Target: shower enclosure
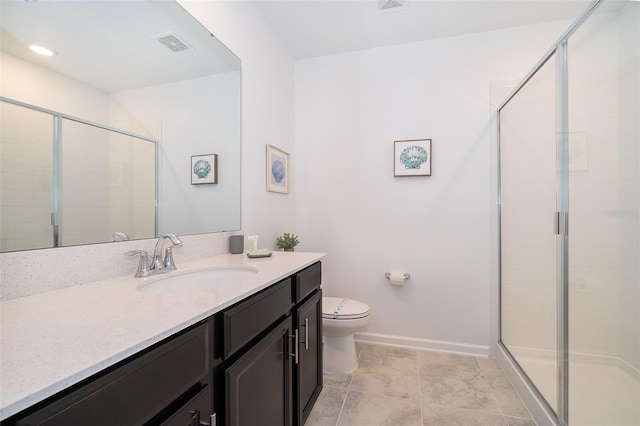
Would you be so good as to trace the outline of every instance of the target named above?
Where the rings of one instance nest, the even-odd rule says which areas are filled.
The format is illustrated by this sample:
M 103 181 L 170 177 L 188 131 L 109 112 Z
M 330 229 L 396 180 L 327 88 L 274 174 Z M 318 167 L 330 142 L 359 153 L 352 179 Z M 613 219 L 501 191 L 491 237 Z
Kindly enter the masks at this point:
M 544 416 L 535 416 L 539 423 L 566 425 L 640 425 L 640 41 L 640 1 L 615 2 L 595 1 L 590 6 L 499 108 L 500 300 L 500 352 L 535 399 Z

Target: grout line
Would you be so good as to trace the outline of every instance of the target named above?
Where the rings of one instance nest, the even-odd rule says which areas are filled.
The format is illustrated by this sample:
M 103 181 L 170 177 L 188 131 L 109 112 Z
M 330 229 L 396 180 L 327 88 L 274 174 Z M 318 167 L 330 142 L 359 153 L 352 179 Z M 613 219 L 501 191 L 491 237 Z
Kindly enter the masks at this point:
M 347 389 L 341 405 L 338 417 L 336 421 L 336 426 L 338 426 L 338 425 L 340 421 L 346 401 L 347 397 L 349 393 L 353 378 L 355 374 L 358 370 L 359 366 L 358 367 L 351 375 Z M 362 353 L 362 349 L 361 349 L 357 356 L 358 362 Z
M 418 381 L 418 403 L 419 401 L 420 413 L 421 423 L 423 426 L 425 421 L 424 419 L 423 402 L 421 389 L 422 379 L 420 373 L 420 368 L 419 355 L 418 350 L 415 350 L 416 354 L 416 369 Z

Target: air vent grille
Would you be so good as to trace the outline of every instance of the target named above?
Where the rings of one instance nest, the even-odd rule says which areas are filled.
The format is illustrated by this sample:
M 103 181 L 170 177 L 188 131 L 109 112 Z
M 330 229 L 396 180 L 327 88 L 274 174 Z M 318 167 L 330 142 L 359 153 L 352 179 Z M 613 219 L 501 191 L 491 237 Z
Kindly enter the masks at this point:
M 168 33 L 159 35 L 152 37 L 154 38 L 173 52 L 184 52 L 189 51 L 194 49 L 185 42 L 173 34 Z

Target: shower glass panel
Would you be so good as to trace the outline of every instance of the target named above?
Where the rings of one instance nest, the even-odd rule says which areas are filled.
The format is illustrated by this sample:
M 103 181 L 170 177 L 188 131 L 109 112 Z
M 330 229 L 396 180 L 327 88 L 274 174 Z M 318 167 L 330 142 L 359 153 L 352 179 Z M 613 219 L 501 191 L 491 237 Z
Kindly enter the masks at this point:
M 53 247 L 54 241 L 51 214 L 53 206 L 53 116 L 0 101 L 0 184 L 2 192 L 0 210 L 0 252 Z
M 156 162 L 155 143 L 142 139 L 67 119 L 62 119 L 60 169 L 60 213 L 58 217 L 60 244 L 64 246 L 94 243 L 112 240 L 115 232 L 125 232 L 130 239 L 151 238 L 155 237 Z
M 557 354 L 556 237 L 553 233 L 553 213 L 556 209 L 556 60 L 553 54 L 517 94 L 500 111 L 501 259 L 501 334 L 502 342 L 551 406 L 557 412 Z
M 568 40 L 569 116 L 569 289 L 569 425 L 640 425 L 640 277 L 639 226 L 640 172 L 640 2 L 626 2 L 623 7 L 612 13 L 593 14 Z

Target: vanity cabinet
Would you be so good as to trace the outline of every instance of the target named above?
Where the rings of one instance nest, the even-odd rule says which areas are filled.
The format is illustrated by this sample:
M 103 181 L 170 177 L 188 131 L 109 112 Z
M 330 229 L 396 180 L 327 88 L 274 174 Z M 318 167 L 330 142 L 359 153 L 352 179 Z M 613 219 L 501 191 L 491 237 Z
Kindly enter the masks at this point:
M 294 425 L 293 418 L 293 374 L 295 343 L 292 338 L 294 334 L 292 317 L 288 316 L 285 320 L 279 322 L 274 329 L 265 336 L 236 361 L 224 369 L 224 376 L 226 387 L 226 424 L 240 426 L 268 425 L 289 426 Z
M 297 390 L 296 395 L 296 413 L 298 425 L 303 425 L 310 413 L 322 389 L 323 381 L 322 349 L 322 293 L 320 288 L 321 280 L 321 266 L 319 262 L 296 274 L 295 278 L 294 295 L 297 307 L 294 313 L 294 322 L 298 325 L 299 335 L 299 354 L 295 377 Z
M 322 351 L 321 266 L 318 262 L 298 272 L 125 360 L 3 421 L 1 426 L 29 426 L 36 425 L 59 426 L 90 425 L 237 426 L 303 426 L 322 388 Z
M 296 397 L 296 406 L 297 424 L 302 425 L 308 417 L 322 389 L 323 380 L 322 359 L 322 294 L 319 288 L 312 296 L 296 309 L 294 317 L 299 330 L 299 354 L 295 377 L 297 390 Z
M 319 262 L 312 265 L 251 298 L 221 313 L 222 328 L 225 332 L 223 354 L 224 362 L 215 376 L 217 389 L 225 389 L 225 399 L 217 402 L 216 411 L 224 414 L 224 426 L 284 425 L 303 425 L 322 389 L 322 378 L 321 265 Z M 245 342 L 245 346 L 231 342 Z M 244 337 L 235 337 L 236 332 Z
M 206 321 L 172 338 L 168 339 L 147 350 L 142 354 L 124 361 L 96 377 L 92 377 L 85 383 L 81 383 L 42 403 L 27 415 L 5 423 L 21 426 L 43 425 L 54 426 L 84 425 L 89 424 L 96 426 L 159 424 L 171 417 L 173 412 L 193 397 L 210 393 L 210 349 L 211 325 L 210 321 Z M 201 401 L 199 409 L 207 419 L 212 413 L 211 397 Z

